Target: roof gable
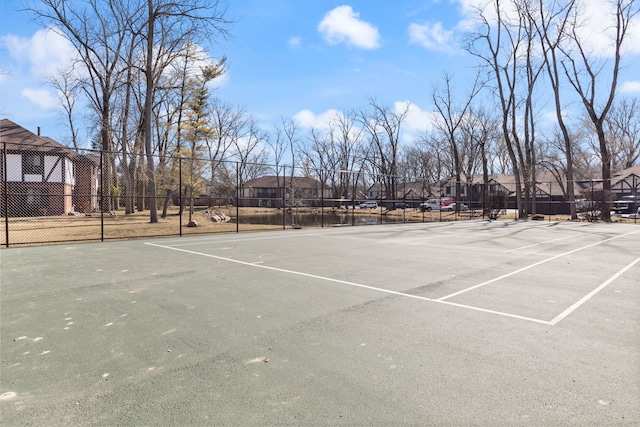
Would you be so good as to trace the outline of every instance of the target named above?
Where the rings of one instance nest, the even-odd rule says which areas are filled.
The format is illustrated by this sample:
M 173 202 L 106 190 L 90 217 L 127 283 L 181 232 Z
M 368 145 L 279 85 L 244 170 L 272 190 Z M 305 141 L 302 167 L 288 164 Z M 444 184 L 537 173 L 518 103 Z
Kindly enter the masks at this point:
M 288 185 L 290 185 L 292 181 L 292 177 L 288 176 L 286 177 L 282 176 L 278 177 L 274 176 L 265 176 L 247 181 L 244 185 L 247 187 L 260 188 L 276 188 Z M 296 187 L 301 188 L 315 188 L 319 186 L 320 182 L 312 178 L 306 177 L 293 177 L 293 182 Z
M 7 150 L 20 151 L 56 153 L 65 155 L 71 158 L 75 158 L 79 155 L 74 151 L 48 137 L 39 136 L 28 130 L 7 119 L 2 119 L 0 122 L 0 143 L 6 144 Z

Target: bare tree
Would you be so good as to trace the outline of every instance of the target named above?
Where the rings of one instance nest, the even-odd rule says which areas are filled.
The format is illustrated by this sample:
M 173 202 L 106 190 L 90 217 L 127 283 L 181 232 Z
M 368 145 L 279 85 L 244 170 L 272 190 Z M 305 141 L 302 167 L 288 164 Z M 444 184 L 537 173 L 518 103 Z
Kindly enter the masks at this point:
M 237 134 L 236 129 L 243 126 L 246 121 L 244 108 L 234 107 L 230 104 L 218 99 L 213 101 L 209 117 L 210 125 L 214 130 L 213 136 L 205 141 L 207 147 L 208 159 L 211 173 L 210 186 L 213 190 L 219 183 L 225 181 L 221 177 L 226 176 L 226 170 L 224 170 L 223 164 L 229 151 L 234 146 L 234 135 Z
M 325 131 L 315 128 L 311 128 L 308 133 L 307 143 L 302 143 L 299 148 L 300 158 L 307 175 L 313 170 L 323 183 L 331 186 L 334 197 L 339 197 L 335 182 L 338 166 L 338 162 L 335 138 L 336 137 L 331 126 Z
M 581 34 L 583 29 L 578 21 L 573 21 L 573 25 L 567 29 L 568 38 L 570 42 L 563 45 L 562 50 L 564 57 L 561 63 L 566 77 L 578 96 L 597 134 L 602 167 L 603 190 L 602 195 L 602 219 L 610 222 L 612 164 L 611 149 L 605 130 L 605 123 L 614 101 L 618 85 L 618 77 L 622 62 L 623 47 L 632 19 L 639 13 L 640 3 L 630 0 L 615 0 L 609 3 L 615 8 L 611 16 L 601 18 L 613 20 L 611 28 L 614 33 L 612 40 L 613 60 L 603 63 L 603 58 L 590 52 L 586 42 Z M 600 96 L 601 88 L 604 96 Z M 609 73 L 606 77 L 604 71 Z
M 74 150 L 78 153 L 80 148 L 78 139 L 79 133 L 79 126 L 76 119 L 77 111 L 76 107 L 80 93 L 80 83 L 78 80 L 73 67 L 68 70 L 61 70 L 47 79 L 52 86 L 57 91 L 66 125 L 67 125 L 70 133 L 71 144 Z
M 284 137 L 282 128 L 279 126 L 275 126 L 275 134 L 273 138 L 268 138 L 266 143 L 270 146 L 273 155 L 274 165 L 274 172 L 276 176 L 276 185 L 280 188 L 280 179 L 284 165 L 284 157 L 286 153 L 287 149 L 287 145 Z
M 409 103 L 395 111 L 372 98 L 369 98 L 369 109 L 358 112 L 358 120 L 366 133 L 371 145 L 371 152 L 367 159 L 373 168 L 373 173 L 379 177 L 384 186 L 385 197 L 390 200 L 396 197 L 398 173 L 398 162 L 401 128 L 409 112 Z
M 142 139 L 146 160 L 150 215 L 151 222 L 157 222 L 153 135 L 153 110 L 157 103 L 155 99 L 156 89 L 165 69 L 179 57 L 185 43 L 215 40 L 219 36 L 226 36 L 226 27 L 229 22 L 224 17 L 225 13 L 218 0 L 184 0 L 177 2 L 170 0 L 79 0 L 71 2 L 66 0 L 42 0 L 37 7 L 31 9 L 39 19 L 63 34 L 75 47 L 83 69 L 84 83 L 82 87 L 90 103 L 100 117 L 101 150 L 107 157 L 102 175 L 103 209 L 111 209 L 110 187 L 116 183 L 114 179 L 116 167 L 113 155 L 113 106 L 117 104 L 113 96 L 121 85 L 132 85 L 133 67 L 138 68 L 138 58 L 145 58 L 145 64 L 139 68 L 146 77 L 142 112 L 136 132 Z M 121 121 L 121 147 L 128 147 L 127 113 Z M 126 94 L 120 104 L 126 109 L 130 105 Z M 136 41 L 145 39 L 145 49 Z
M 625 98 L 619 102 L 615 102 L 606 118 L 605 125 L 606 133 L 610 142 L 612 155 L 612 166 L 614 169 L 624 169 L 632 167 L 639 163 L 640 159 L 640 103 L 637 98 Z
M 248 180 L 257 178 L 268 170 L 266 162 L 267 156 L 265 144 L 268 139 L 267 133 L 260 129 L 258 122 L 255 118 L 248 116 L 244 122 L 242 127 L 234 127 L 231 137 L 235 150 L 234 156 L 238 161 L 238 169 L 239 177 L 242 183 Z
M 577 219 L 577 215 L 575 203 L 574 176 L 573 160 L 571 143 L 572 139 L 565 122 L 561 90 L 562 84 L 560 72 L 560 50 L 566 36 L 568 28 L 575 18 L 576 1 L 572 0 L 565 2 L 539 0 L 538 7 L 534 8 L 532 4 L 527 4 L 526 12 L 528 16 L 530 24 L 534 26 L 541 43 L 548 79 L 552 90 L 557 121 L 565 146 L 562 151 L 565 156 L 566 166 L 565 170 L 566 178 L 566 198 L 570 206 L 570 214 L 572 219 Z
M 462 186 L 463 156 L 461 152 L 464 139 L 461 132 L 461 128 L 466 116 L 470 109 L 473 100 L 482 87 L 478 73 L 468 94 L 460 103 L 454 101 L 454 96 L 452 88 L 452 77 L 448 74 L 444 74 L 443 79 L 443 86 L 434 88 L 432 95 L 432 99 L 438 113 L 436 117 L 435 124 L 436 131 L 440 133 L 442 137 L 447 143 L 453 162 L 453 166 L 455 181 L 455 192 L 456 198 L 460 198 L 462 194 Z M 460 204 L 456 203 L 456 210 L 459 210 Z
M 362 127 L 357 126 L 357 116 L 355 112 L 349 110 L 349 112 L 338 114 L 330 123 L 331 134 L 333 135 L 334 147 L 336 155 L 336 167 L 339 172 L 338 186 L 339 190 L 339 196 L 346 199 L 351 191 L 355 177 L 355 172 L 360 168 L 359 164 L 362 162 L 364 146 L 364 137 Z
M 146 28 L 140 29 L 146 37 L 146 61 L 144 69 L 144 74 L 146 79 L 144 113 L 144 145 L 147 158 L 147 175 L 149 183 L 149 197 L 150 223 L 158 223 L 155 171 L 152 141 L 152 116 L 155 92 L 158 80 L 166 68 L 179 56 L 185 42 L 197 42 L 203 39 L 210 39 L 220 35 L 226 35 L 225 25 L 229 23 L 224 17 L 224 11 L 220 8 L 218 0 L 184 0 L 180 2 L 169 0 L 147 0 L 146 10 L 147 14 Z
M 363 129 L 357 125 L 357 114 L 353 112 L 344 113 L 340 112 L 330 119 L 326 129 L 320 129 L 312 128 L 307 139 L 309 143 L 301 150 L 301 154 L 305 157 L 305 161 L 313 165 L 314 169 L 323 171 L 322 181 L 331 186 L 332 193 L 334 198 L 347 199 L 352 191 L 355 178 L 361 166 L 364 144 Z
M 81 0 L 72 3 L 65 0 L 42 0 L 37 7 L 31 9 L 39 20 L 48 24 L 71 42 L 79 56 L 86 78 L 83 83 L 82 88 L 91 104 L 100 117 L 100 125 L 101 149 L 105 156 L 105 167 L 102 172 L 102 210 L 108 210 L 112 208 L 110 192 L 114 171 L 111 166 L 113 147 L 111 132 L 112 98 L 117 86 L 117 76 L 123 68 L 122 53 L 126 38 L 130 36 L 126 26 L 136 19 L 138 12 L 135 8 L 125 10 L 123 0 Z
M 473 183 L 473 175 L 479 159 L 481 163 L 483 189 L 482 200 L 483 215 L 488 215 L 491 208 L 489 198 L 489 162 L 488 153 L 492 145 L 494 145 L 499 133 L 500 125 L 496 118 L 486 110 L 482 108 L 472 106 L 461 125 L 461 129 L 463 136 L 463 140 L 469 144 L 472 151 L 478 150 L 475 154 L 468 156 L 466 172 L 466 179 L 468 183 Z
M 493 0 L 483 8 L 478 8 L 475 13 L 479 23 L 479 29 L 470 35 L 466 48 L 470 53 L 479 58 L 488 69 L 492 77 L 495 93 L 498 99 L 502 122 L 502 135 L 511 163 L 512 172 L 515 180 L 515 192 L 517 208 L 520 218 L 526 217 L 526 211 L 523 201 L 521 152 L 522 148 L 520 141 L 519 132 L 518 98 L 521 79 L 522 52 L 527 41 L 525 28 L 522 21 L 523 17 L 519 14 L 515 17 L 503 14 L 504 2 L 500 0 Z
M 291 156 L 290 181 L 291 186 L 293 187 L 294 183 L 293 177 L 295 176 L 296 158 L 296 153 L 298 150 L 300 142 L 298 138 L 298 127 L 294 120 L 282 117 L 281 120 L 281 134 L 284 138 L 284 142 L 288 148 Z M 294 189 L 292 187 L 291 190 L 290 195 L 295 195 Z

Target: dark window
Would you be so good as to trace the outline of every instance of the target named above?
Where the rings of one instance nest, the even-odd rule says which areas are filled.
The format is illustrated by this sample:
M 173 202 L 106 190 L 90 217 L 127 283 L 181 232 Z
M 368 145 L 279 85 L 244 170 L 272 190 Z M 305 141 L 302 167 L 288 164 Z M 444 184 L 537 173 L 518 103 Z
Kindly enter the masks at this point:
M 276 197 L 276 193 L 275 189 L 269 188 L 259 188 L 258 187 L 257 192 L 258 197 L 270 198 L 274 198 Z
M 23 174 L 33 174 L 42 175 L 44 172 L 43 156 L 36 154 L 22 154 L 22 164 Z
M 35 208 L 46 207 L 48 204 L 48 190 L 45 188 L 28 188 L 26 192 L 26 206 Z

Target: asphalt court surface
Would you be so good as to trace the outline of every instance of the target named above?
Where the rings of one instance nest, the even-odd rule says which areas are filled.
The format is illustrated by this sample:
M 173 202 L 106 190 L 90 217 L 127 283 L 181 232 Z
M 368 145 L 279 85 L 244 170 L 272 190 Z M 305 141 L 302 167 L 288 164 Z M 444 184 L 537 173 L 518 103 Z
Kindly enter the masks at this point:
M 589 224 L 579 224 L 568 227 L 554 223 L 468 223 L 460 222 L 447 225 L 403 226 L 382 229 L 308 230 L 285 235 L 229 238 L 178 243 L 147 243 L 167 250 L 230 262 L 261 270 L 264 275 L 271 272 L 316 278 L 319 282 L 326 281 L 392 293 L 397 292 L 409 297 L 528 320 L 553 324 L 559 322 L 603 287 L 614 281 L 634 280 L 639 275 L 623 274 L 640 262 L 640 231 L 635 227 L 626 228 L 601 226 L 596 229 Z
M 0 250 L 0 411 L 2 425 L 619 425 L 640 425 L 640 228 L 636 225 L 505 221 L 463 221 L 452 223 L 403 224 L 297 230 L 9 249 Z

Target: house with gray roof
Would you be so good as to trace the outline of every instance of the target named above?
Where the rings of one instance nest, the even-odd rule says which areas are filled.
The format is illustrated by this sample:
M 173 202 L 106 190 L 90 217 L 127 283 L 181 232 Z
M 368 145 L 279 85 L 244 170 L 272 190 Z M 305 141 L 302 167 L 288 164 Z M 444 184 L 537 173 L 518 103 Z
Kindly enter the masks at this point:
M 240 195 L 239 206 L 244 207 L 263 207 L 276 208 L 300 206 L 318 206 L 320 201 L 323 197 L 329 198 L 331 193 L 329 188 L 323 188 L 321 182 L 310 177 L 272 176 L 265 176 L 247 181 L 242 184 L 240 190 Z

